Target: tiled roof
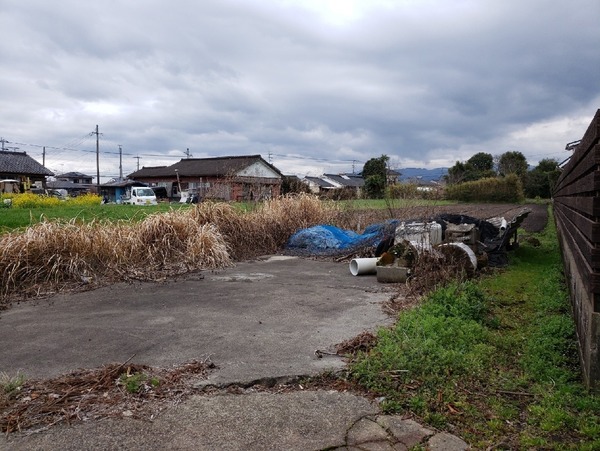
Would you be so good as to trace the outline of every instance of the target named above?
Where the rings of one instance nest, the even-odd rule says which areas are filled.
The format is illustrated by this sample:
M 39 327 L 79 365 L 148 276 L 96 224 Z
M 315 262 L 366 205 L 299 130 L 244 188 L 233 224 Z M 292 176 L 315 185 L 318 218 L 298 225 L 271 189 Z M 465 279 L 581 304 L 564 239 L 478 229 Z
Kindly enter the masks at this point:
M 306 176 L 305 179 L 323 188 L 334 188 L 334 185 L 318 177 L 316 177 Z
M 167 168 L 167 166 L 157 166 L 155 167 L 143 167 L 135 172 L 129 175 L 129 177 L 145 177 L 166 176 L 174 176 L 174 171 Z
M 0 173 L 7 174 L 32 175 L 38 175 L 49 176 L 54 175 L 53 173 L 24 152 L 20 152 L 0 151 Z
M 72 181 L 58 180 L 53 181 L 47 181 L 46 186 L 49 188 L 56 189 L 79 190 L 85 190 L 87 189 L 92 185 L 88 184 L 73 183 Z
M 108 182 L 101 185 L 101 187 L 120 187 L 141 186 L 147 186 L 147 184 L 145 183 L 129 179 L 122 179 L 120 180 L 112 180 Z
M 57 175 L 57 177 L 64 178 L 92 178 L 94 177 L 78 172 L 70 172 L 66 173 Z
M 324 174 L 324 178 L 325 177 L 343 186 L 352 187 L 364 187 L 364 180 L 361 176 L 351 175 Z
M 172 177 L 177 169 L 180 176 L 185 177 L 221 177 L 234 174 L 248 167 L 257 162 L 262 162 L 277 173 L 282 174 L 279 170 L 267 162 L 259 155 L 252 155 L 248 156 L 232 156 L 208 158 L 191 158 L 183 159 L 173 165 L 166 167 L 162 167 L 144 168 L 129 175 L 130 178 L 157 177 Z

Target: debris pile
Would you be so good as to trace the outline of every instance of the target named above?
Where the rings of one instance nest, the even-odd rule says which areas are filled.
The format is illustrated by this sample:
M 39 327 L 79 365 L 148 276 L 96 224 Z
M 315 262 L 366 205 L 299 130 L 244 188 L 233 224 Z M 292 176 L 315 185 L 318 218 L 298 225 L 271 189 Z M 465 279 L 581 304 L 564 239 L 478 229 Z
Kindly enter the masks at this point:
M 421 256 L 436 260 L 449 266 L 455 266 L 470 276 L 479 268 L 487 266 L 499 267 L 508 265 L 508 251 L 518 246 L 517 230 L 530 211 L 525 209 L 509 222 L 504 218 L 495 218 L 484 220 L 468 216 L 448 214 L 439 215 L 429 222 L 421 222 L 415 221 L 403 222 L 396 228 L 393 240 L 387 237 L 379 244 L 375 258 L 376 273 L 379 282 L 404 282 L 410 276 Z
M 465 215 L 449 214 L 441 214 L 427 221 L 419 220 L 400 221 L 394 220 L 369 226 L 362 235 L 327 225 L 316 226 L 298 231 L 288 241 L 285 251 L 298 255 L 323 256 L 343 256 L 352 258 L 350 262 L 350 272 L 354 275 L 377 275 L 378 281 L 385 283 L 401 283 L 413 276 L 417 265 L 422 266 L 422 261 L 435 262 L 429 265 L 432 271 L 451 266 L 471 276 L 476 270 L 487 266 L 499 267 L 508 265 L 508 251 L 518 246 L 517 231 L 531 210 L 523 209 L 516 217 L 509 221 L 502 217 L 485 220 Z M 364 256 L 366 247 L 370 250 L 370 255 Z

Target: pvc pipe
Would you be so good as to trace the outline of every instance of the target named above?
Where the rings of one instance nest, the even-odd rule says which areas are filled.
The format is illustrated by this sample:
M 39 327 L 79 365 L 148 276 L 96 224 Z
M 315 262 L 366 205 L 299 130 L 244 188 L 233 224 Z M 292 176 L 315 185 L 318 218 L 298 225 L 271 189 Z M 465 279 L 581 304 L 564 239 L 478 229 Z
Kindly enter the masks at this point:
M 349 267 L 350 267 L 350 272 L 355 276 L 359 275 L 372 274 L 376 274 L 376 264 L 379 259 L 375 257 L 376 258 L 358 258 L 351 260 Z

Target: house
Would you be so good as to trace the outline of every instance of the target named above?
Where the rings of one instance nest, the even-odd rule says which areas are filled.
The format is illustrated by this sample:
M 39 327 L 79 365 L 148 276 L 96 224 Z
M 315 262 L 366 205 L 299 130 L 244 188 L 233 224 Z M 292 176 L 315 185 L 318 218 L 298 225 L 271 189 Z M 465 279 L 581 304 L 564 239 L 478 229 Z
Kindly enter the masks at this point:
M 47 188 L 67 193 L 71 196 L 77 196 L 89 192 L 96 192 L 97 190 L 95 185 L 93 185 L 93 177 L 77 172 L 69 172 L 55 176 L 55 180 L 47 181 Z
M 202 198 L 241 201 L 269 199 L 280 195 L 283 175 L 279 170 L 258 155 L 249 156 L 233 156 L 206 158 L 186 158 L 170 166 L 145 167 L 128 175 L 130 179 L 146 183 L 152 187 L 165 187 L 171 200 L 180 200 L 182 191 L 197 193 Z
M 311 192 L 315 194 L 323 194 L 329 191 L 338 187 L 332 182 L 327 181 L 320 177 L 306 176 L 305 175 L 304 180 L 308 185 Z
M 93 177 L 79 172 L 69 172 L 62 174 L 58 175 L 55 177 L 57 181 L 66 181 L 71 182 L 74 184 L 92 185 L 93 181 Z
M 319 177 L 312 177 L 306 176 L 304 179 L 313 193 L 318 194 L 323 194 L 328 193 L 329 196 L 336 191 L 340 191 L 353 192 L 350 194 L 356 197 L 360 197 L 362 189 L 364 186 L 364 180 L 361 175 L 351 174 L 325 174 Z
M 353 191 L 356 197 L 360 197 L 362 190 L 364 186 L 364 180 L 361 176 L 354 174 L 324 174 L 323 179 L 332 183 L 338 187 L 349 191 Z
M 74 183 L 70 181 L 54 180 L 48 180 L 46 183 L 47 189 L 57 191 L 73 197 L 90 192 L 96 192 L 95 186 L 86 184 Z
M 9 179 L 18 181 L 20 191 L 27 191 L 37 187 L 44 190 L 46 186 L 46 177 L 54 175 L 53 173 L 24 152 L 0 151 L 0 180 L 4 180 Z

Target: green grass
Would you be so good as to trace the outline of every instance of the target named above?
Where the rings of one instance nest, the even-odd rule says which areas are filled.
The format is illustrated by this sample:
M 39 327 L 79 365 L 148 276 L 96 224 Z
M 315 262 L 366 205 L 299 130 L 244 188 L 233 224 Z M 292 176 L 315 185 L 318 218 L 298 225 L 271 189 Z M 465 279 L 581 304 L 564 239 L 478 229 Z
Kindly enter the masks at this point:
M 186 209 L 191 207 L 187 204 L 160 204 L 156 206 L 141 206 L 108 204 L 106 205 L 99 205 L 82 207 L 78 206 L 63 206 L 47 208 L 39 208 L 25 209 L 15 208 L 3 209 L 0 213 L 0 234 L 15 229 L 22 229 L 32 225 L 43 220 L 52 219 L 57 219 L 68 220 L 75 219 L 84 222 L 89 222 L 93 220 L 102 220 L 117 221 L 121 220 L 134 221 L 141 220 L 150 214 L 168 211 L 172 209 Z
M 15 376 L 11 376 L 4 372 L 0 372 L 0 404 L 2 404 L 3 399 L 9 399 L 15 396 L 21 388 L 25 382 L 25 376 L 19 372 Z
M 492 447 L 520 449 L 600 449 L 600 396 L 588 393 L 581 383 L 574 330 L 568 297 L 562 276 L 560 255 L 554 225 L 551 220 L 547 229 L 536 237 L 543 244 L 537 248 L 523 244 L 513 254 L 508 268 L 477 280 L 452 284 L 429 294 L 417 308 L 400 314 L 394 328 L 379 330 L 377 346 L 368 354 L 359 355 L 351 366 L 351 375 L 356 381 L 385 398 L 383 409 L 392 412 L 410 412 L 429 424 L 458 434 L 478 449 Z
M 160 385 L 160 381 L 155 377 L 151 378 L 142 372 L 134 373 L 132 374 L 122 373 L 118 380 L 118 384 L 124 387 L 126 391 L 130 394 L 136 394 L 149 387 L 156 387 Z

